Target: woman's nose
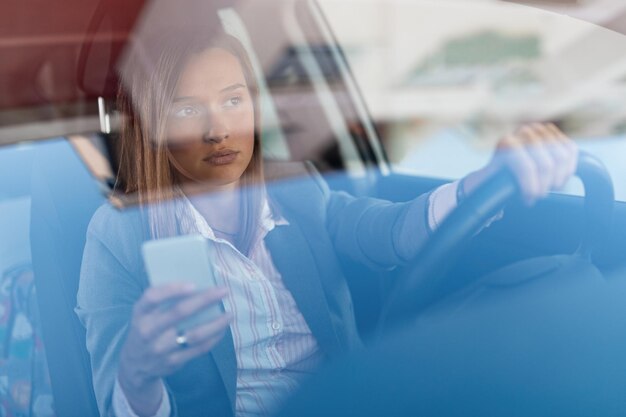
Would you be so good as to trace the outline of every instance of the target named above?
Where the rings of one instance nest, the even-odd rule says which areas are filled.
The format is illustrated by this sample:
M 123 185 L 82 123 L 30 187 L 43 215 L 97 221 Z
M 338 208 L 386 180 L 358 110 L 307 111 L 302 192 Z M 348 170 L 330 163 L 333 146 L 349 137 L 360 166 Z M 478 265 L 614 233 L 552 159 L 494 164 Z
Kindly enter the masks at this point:
M 224 125 L 218 122 L 218 124 L 215 120 L 205 132 L 202 138 L 203 142 L 208 143 L 213 143 L 217 144 L 222 142 L 227 139 L 228 139 L 229 135 L 228 130 Z
M 227 132 L 207 132 L 203 137 L 203 142 L 208 143 L 213 143 L 217 144 L 222 142 L 227 139 L 228 139 L 229 135 Z

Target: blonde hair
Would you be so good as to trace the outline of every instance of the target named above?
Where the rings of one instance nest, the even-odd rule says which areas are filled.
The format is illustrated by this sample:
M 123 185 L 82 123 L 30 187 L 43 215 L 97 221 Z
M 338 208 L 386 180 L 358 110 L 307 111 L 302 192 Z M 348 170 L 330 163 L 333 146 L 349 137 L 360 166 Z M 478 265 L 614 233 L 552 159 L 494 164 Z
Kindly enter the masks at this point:
M 243 174 L 240 182 L 241 204 L 240 211 L 243 222 L 234 244 L 245 254 L 249 252 L 260 216 L 263 178 L 260 132 L 260 117 L 257 82 L 250 61 L 244 48 L 238 40 L 232 36 L 222 33 L 216 36 L 195 38 L 190 42 L 188 38 L 181 42 L 172 41 L 172 37 L 163 36 L 151 68 L 142 64 L 137 57 L 130 57 L 124 68 L 121 78 L 117 101 L 118 109 L 123 116 L 118 151 L 120 160 L 116 188 L 134 199 L 144 207 L 148 207 L 148 221 L 151 238 L 158 238 L 176 235 L 179 231 L 174 209 L 176 199 L 182 197 L 175 170 L 170 161 L 166 138 L 166 121 L 181 72 L 191 56 L 211 48 L 221 48 L 235 56 L 240 63 L 254 107 L 254 143 L 252 159 Z

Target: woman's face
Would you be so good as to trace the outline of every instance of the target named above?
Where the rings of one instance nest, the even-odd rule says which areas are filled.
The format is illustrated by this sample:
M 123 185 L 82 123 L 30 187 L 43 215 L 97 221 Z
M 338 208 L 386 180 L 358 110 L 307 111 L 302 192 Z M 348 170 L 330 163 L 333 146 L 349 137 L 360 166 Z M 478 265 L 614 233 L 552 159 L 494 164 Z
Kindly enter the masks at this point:
M 237 58 L 228 51 L 218 48 L 211 48 L 192 56 L 182 71 L 167 120 L 167 142 L 171 157 L 171 162 L 183 183 L 202 183 L 212 189 L 226 189 L 235 187 L 251 160 L 254 146 L 254 111 L 253 102 L 240 64 Z

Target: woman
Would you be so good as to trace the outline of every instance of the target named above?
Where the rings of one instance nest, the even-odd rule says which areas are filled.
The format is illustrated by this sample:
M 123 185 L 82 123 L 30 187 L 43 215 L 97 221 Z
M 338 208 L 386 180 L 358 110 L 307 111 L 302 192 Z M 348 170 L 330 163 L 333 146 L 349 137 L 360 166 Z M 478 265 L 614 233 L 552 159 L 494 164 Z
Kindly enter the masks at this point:
M 342 256 L 375 268 L 386 268 L 411 260 L 428 235 L 464 195 L 470 193 L 501 165 L 509 165 L 529 203 L 566 182 L 576 166 L 576 148 L 553 125 L 531 125 L 502 140 L 493 159 L 484 169 L 405 204 L 395 204 L 373 199 L 356 199 L 344 193 L 330 192 L 323 182 L 311 177 L 277 187 L 265 187 L 260 145 L 256 82 L 245 52 L 235 38 L 225 35 L 217 39 L 163 47 L 153 71 L 127 70 L 120 89 L 119 104 L 124 117 L 121 140 L 120 190 L 139 199 L 141 209 L 120 213 L 105 205 L 96 212 L 89 227 L 81 274 L 77 311 L 87 330 L 87 342 L 92 361 L 95 392 L 102 415 L 266 415 L 325 359 L 347 352 L 359 345 L 348 289 L 337 258 Z M 160 287 L 149 287 L 140 255 L 142 241 L 180 234 L 202 234 L 217 251 L 216 271 L 221 287 L 198 292 L 184 283 Z M 176 324 L 215 303 L 222 303 L 225 312 L 221 317 L 180 334 Z

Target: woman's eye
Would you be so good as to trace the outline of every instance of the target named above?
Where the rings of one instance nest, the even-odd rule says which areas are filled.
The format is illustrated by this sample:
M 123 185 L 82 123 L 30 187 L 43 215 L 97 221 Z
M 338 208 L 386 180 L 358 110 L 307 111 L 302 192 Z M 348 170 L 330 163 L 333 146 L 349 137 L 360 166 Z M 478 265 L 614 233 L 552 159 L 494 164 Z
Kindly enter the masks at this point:
M 174 116 L 177 118 L 188 118 L 197 116 L 201 113 L 200 112 L 199 110 L 191 106 L 186 106 L 179 109 L 174 112 Z
M 235 97 L 231 97 L 226 100 L 225 105 L 227 107 L 235 107 L 239 105 L 242 101 L 242 97 L 240 96 L 233 96 Z

